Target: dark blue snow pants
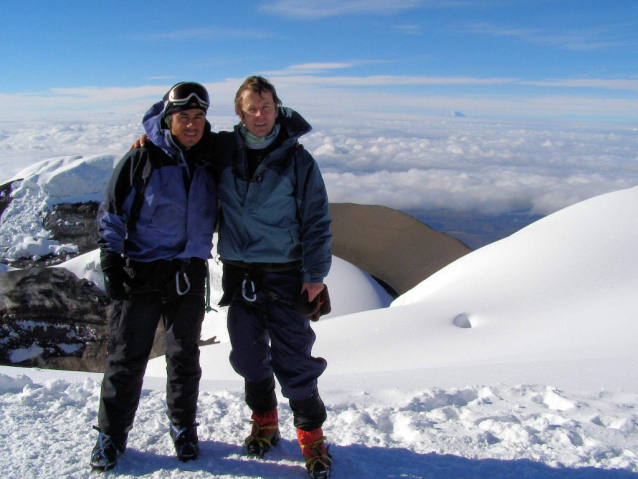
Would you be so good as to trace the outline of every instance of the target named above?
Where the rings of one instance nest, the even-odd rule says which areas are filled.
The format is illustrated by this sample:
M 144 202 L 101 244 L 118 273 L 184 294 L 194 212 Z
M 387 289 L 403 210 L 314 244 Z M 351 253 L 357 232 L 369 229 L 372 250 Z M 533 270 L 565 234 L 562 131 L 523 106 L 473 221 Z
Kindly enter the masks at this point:
M 199 361 L 200 353 L 198 344 L 205 312 L 205 299 L 204 295 L 205 273 L 203 259 L 191 263 L 188 271 L 191 284 L 191 292 L 182 296 L 176 296 L 167 301 L 164 295 L 145 284 L 138 292 L 133 292 L 131 300 L 114 302 L 109 324 L 109 334 L 105 372 L 102 384 L 98 416 L 98 425 L 104 434 L 113 435 L 127 433 L 132 428 L 141 393 L 144 375 L 159 321 L 163 321 L 166 332 L 167 391 L 167 413 L 170 421 L 178 425 L 189 425 L 195 423 L 201 370 Z M 154 268 L 151 272 L 156 280 L 162 273 Z M 157 264 L 161 268 L 167 268 L 166 264 Z
M 277 406 L 273 373 L 282 388 L 283 395 L 289 399 L 295 420 L 295 426 L 308 431 L 320 427 L 326 418 L 326 411 L 317 390 L 317 379 L 328 365 L 324 359 L 312 357 L 311 352 L 316 336 L 310 325 L 310 320 L 296 312 L 294 305 L 303 284 L 301 272 L 296 270 L 281 272 L 251 272 L 248 277 L 255 285 L 255 301 L 248 301 L 240 291 L 236 291 L 228 312 L 228 327 L 232 348 L 230 359 L 231 365 L 246 381 L 246 402 L 254 412 L 264 412 Z M 232 268 L 225 264 L 224 275 Z M 248 298 L 253 299 L 249 287 Z

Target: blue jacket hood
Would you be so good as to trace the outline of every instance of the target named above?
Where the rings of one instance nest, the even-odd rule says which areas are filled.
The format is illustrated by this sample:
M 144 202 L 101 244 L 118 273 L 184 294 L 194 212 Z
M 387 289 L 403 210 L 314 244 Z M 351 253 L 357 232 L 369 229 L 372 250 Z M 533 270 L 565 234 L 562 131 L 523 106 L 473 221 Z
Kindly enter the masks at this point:
M 145 114 L 142 122 L 147 135 L 151 142 L 163 150 L 168 155 L 172 157 L 178 154 L 179 150 L 175 142 L 169 129 L 164 128 L 165 125 L 163 121 L 164 101 L 159 101 L 152 106 Z M 210 125 L 206 119 L 206 124 L 203 137 L 207 136 L 211 130 Z

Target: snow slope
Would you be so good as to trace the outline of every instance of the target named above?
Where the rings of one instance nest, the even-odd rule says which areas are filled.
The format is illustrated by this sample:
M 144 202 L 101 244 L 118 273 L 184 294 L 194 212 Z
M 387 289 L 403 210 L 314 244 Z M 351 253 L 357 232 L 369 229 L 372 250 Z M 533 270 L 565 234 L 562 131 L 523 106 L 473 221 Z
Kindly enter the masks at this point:
M 330 416 L 323 429 L 333 445 L 334 478 L 638 478 L 638 353 L 635 344 L 638 334 L 636 286 L 638 269 L 635 247 L 638 240 L 638 187 L 594 198 L 558 212 L 501 241 L 467 255 L 437 273 L 394 302 L 390 308 L 336 317 L 313 325 L 318 337 L 314 353 L 328 359 L 329 367 L 319 383 Z M 241 445 L 248 431 L 249 412 L 242 401 L 242 382 L 228 366 L 228 343 L 202 347 L 203 378 L 199 417 L 202 457 L 186 465 L 175 460 L 166 428 L 162 357 L 150 362 L 138 415 L 127 451 L 109 477 L 147 477 L 300 478 L 306 476 L 294 438 L 290 409 L 282 397 L 280 407 L 283 440 L 264 461 L 244 459 Z M 7 477 L 88 477 L 87 462 L 94 438 L 89 429 L 96 420 L 100 375 L 5 368 L 0 368 L 0 464 Z M 336 279 L 330 290 L 349 288 Z

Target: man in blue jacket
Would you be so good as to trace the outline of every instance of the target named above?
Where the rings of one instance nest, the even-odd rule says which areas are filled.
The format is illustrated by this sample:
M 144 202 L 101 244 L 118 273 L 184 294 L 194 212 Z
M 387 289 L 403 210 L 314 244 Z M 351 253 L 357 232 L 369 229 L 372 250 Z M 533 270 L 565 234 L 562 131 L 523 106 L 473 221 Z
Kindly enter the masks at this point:
M 246 401 L 252 412 L 252 434 L 245 440 L 248 455 L 263 456 L 279 438 L 275 375 L 292 409 L 299 443 L 311 477 L 328 477 L 331 462 L 325 447 L 322 425 L 326 418 L 326 410 L 318 392 L 317 379 L 326 368 L 326 360 L 310 356 L 315 337 L 307 316 L 298 313 L 309 305 L 328 300 L 323 281 L 331 266 L 331 238 L 326 189 L 317 164 L 310 154 L 298 143 L 298 139 L 312 128 L 296 111 L 282 107 L 273 85 L 263 78 L 257 76 L 246 79 L 236 94 L 235 109 L 241 121 L 232 132 L 220 132 L 215 138 L 217 146 L 215 159 L 221 208 L 218 252 L 224 264 L 224 294 L 221 305 L 229 304 L 228 327 L 232 348 L 230 359 L 232 366 L 245 380 Z
M 217 214 L 216 188 L 210 163 L 211 146 L 201 138 L 209 138 L 210 124 L 205 120 L 210 97 L 201 84 L 187 82 L 177 84 L 145 114 L 143 124 L 150 141 L 146 147 L 129 152 L 116 167 L 98 214 L 99 244 L 106 291 L 114 301 L 110 320 L 106 362 L 98 415 L 98 439 L 91 455 L 91 467 L 106 471 L 114 466 L 119 455 L 124 452 L 139 401 L 144 374 L 159 320 L 163 321 L 166 332 L 167 390 L 167 414 L 170 421 L 170 432 L 178 458 L 184 461 L 197 458 L 199 451 L 195 417 L 201 374 L 198 343 L 205 311 L 205 284 Z

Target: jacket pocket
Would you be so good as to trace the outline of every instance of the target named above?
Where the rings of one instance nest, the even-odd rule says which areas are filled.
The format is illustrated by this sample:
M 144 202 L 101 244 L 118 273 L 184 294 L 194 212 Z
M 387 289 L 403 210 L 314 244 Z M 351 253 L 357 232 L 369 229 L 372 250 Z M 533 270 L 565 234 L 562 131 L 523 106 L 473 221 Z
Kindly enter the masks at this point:
M 288 251 L 287 256 L 292 259 L 296 259 L 301 258 L 302 254 L 302 245 L 300 235 L 300 229 L 299 225 L 295 223 L 289 226 L 288 230 L 290 241 L 290 245 Z

